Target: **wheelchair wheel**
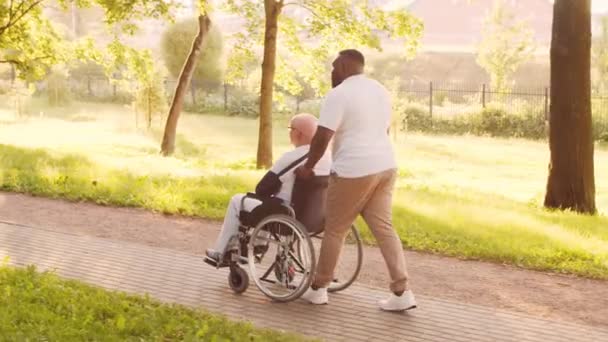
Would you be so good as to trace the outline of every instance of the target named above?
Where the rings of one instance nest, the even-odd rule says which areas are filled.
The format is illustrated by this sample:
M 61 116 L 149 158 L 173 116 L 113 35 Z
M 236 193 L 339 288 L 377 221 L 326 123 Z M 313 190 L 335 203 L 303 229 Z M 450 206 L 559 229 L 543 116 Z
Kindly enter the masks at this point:
M 250 238 L 248 249 L 248 261 L 251 277 L 260 291 L 273 300 L 280 302 L 288 302 L 299 298 L 310 286 L 316 263 L 312 242 L 303 226 L 298 221 L 286 215 L 271 215 L 259 223 L 253 231 Z M 261 259 L 254 251 L 256 246 L 264 245 L 268 247 Z
M 246 271 L 237 265 L 233 265 L 235 266 L 231 266 L 230 271 L 228 278 L 230 287 L 236 294 L 240 294 L 245 292 L 249 285 L 249 277 Z
M 334 279 L 328 288 L 328 292 L 337 292 L 347 289 L 356 280 L 361 270 L 363 259 L 363 247 L 361 238 L 357 228 L 353 224 L 346 238 L 346 242 L 343 248 L 335 270 Z M 323 234 L 314 236 L 314 248 L 316 253 L 320 253 Z M 349 262 L 344 262 L 345 259 L 353 260 Z

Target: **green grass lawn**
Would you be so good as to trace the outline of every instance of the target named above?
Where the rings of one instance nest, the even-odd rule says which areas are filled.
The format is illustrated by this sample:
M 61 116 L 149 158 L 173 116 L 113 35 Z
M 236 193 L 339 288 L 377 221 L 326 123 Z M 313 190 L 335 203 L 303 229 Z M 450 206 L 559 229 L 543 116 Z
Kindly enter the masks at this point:
M 405 246 L 412 249 L 474 259 L 488 260 L 538 269 L 569 273 L 608 280 L 608 218 L 602 215 L 590 217 L 564 212 L 549 212 L 542 208 L 549 153 L 547 143 L 510 139 L 497 139 L 478 137 L 449 137 L 409 134 L 398 138 L 396 144 L 400 175 L 394 203 L 395 225 Z M 253 169 L 257 140 L 257 121 L 213 115 L 185 115 L 180 119 L 177 152 L 174 157 L 164 158 L 158 155 L 160 131 L 158 123 L 151 132 L 145 133 L 134 130 L 134 119 L 125 108 L 109 105 L 76 105 L 45 114 L 65 117 L 11 121 L 6 111 L 0 125 L 0 164 L 0 182 L 2 189 L 107 204 L 143 207 L 163 212 L 221 218 L 231 194 L 250 190 L 263 172 Z M 608 212 L 608 151 L 599 145 L 596 154 L 597 206 L 604 214 Z M 276 119 L 274 136 L 275 158 L 288 148 L 286 118 Z M 362 233 L 368 242 L 374 242 L 365 228 Z
M 223 317 L 177 305 L 166 305 L 148 298 L 107 291 L 78 282 L 64 280 L 50 273 L 39 273 L 32 267 L 20 269 L 0 265 L 0 341 L 74 341 L 78 340 L 101 341 L 304 341 L 301 337 L 267 330 L 254 328 L 249 324 L 232 322 Z

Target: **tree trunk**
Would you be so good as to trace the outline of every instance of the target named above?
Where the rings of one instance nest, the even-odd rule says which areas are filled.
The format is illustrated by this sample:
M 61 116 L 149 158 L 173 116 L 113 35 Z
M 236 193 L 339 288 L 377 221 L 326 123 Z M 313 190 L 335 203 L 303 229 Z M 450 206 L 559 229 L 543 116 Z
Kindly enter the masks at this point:
M 10 63 L 10 76 L 11 86 L 13 86 L 16 79 L 16 71 L 15 67 L 13 63 Z
M 208 31 L 211 24 L 209 17 L 206 15 L 201 15 L 198 17 L 199 31 L 192 44 L 192 48 L 180 74 L 172 102 L 167 119 L 161 149 L 162 155 L 169 156 L 174 152 L 177 123 L 182 109 L 184 98 L 186 94 L 189 83 L 190 84 L 194 70 L 200 54 L 203 41 L 206 37 Z
M 549 137 L 551 156 L 545 201 L 546 208 L 569 209 L 578 212 L 591 214 L 596 213 L 594 171 L 594 145 L 592 133 L 592 126 L 590 92 L 590 64 L 591 30 L 590 0 L 555 0 L 551 49 L 551 79 Z
M 150 130 L 152 125 L 152 109 L 151 92 L 151 88 L 147 88 L 146 90 L 147 110 L 147 129 Z
M 93 96 L 93 94 L 91 80 L 91 76 L 89 75 L 87 75 L 87 87 L 88 95 L 91 99 Z
M 282 10 L 283 5 L 283 1 L 269 0 L 264 0 L 265 14 L 265 23 L 264 54 L 262 68 L 262 75 L 260 97 L 259 132 L 257 156 L 257 168 L 269 168 L 272 164 L 272 115 L 273 87 L 276 63 L 276 53 L 278 22 L 278 18 Z
M 228 108 L 228 84 L 226 83 L 224 83 L 224 111 L 227 112 Z

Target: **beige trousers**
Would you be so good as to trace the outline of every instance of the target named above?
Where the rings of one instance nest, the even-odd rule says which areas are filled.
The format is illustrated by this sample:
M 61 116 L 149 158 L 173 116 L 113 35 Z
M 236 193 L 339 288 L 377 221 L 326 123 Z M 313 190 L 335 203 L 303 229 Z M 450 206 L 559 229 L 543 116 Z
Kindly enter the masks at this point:
M 360 213 L 376 239 L 388 269 L 391 279 L 390 288 L 393 293 L 408 290 L 408 277 L 405 259 L 401 242 L 392 225 L 392 196 L 397 174 L 395 169 L 391 169 L 380 173 L 358 178 L 344 178 L 334 175 L 330 179 L 327 202 L 325 230 L 315 277 L 313 284 L 316 287 L 327 287 L 331 281 L 346 237 L 350 227 Z

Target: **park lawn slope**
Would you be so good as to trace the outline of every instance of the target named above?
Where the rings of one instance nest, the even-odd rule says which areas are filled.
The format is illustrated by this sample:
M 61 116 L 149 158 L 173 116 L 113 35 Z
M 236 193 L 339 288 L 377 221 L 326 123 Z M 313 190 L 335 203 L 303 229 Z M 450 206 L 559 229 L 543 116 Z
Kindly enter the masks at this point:
M 469 259 L 477 259 L 522 266 L 527 268 L 574 274 L 593 278 L 608 279 L 608 220 L 605 216 L 589 217 L 566 212 L 549 212 L 533 204 L 529 204 L 493 194 L 450 186 L 433 186 L 408 181 L 408 170 L 401 170 L 394 203 L 394 224 L 405 247 Z M 68 154 L 42 149 L 30 149 L 0 144 L 0 189 L 78 201 L 83 200 L 109 205 L 141 207 L 161 212 L 198 216 L 218 219 L 222 217 L 229 199 L 234 193 L 247 191 L 253 187 L 260 172 L 244 170 L 237 164 L 197 176 L 176 176 L 172 174 L 136 174 L 123 169 L 102 166 L 80 154 Z M 373 243 L 373 238 L 367 229 L 362 227 L 365 242 Z

